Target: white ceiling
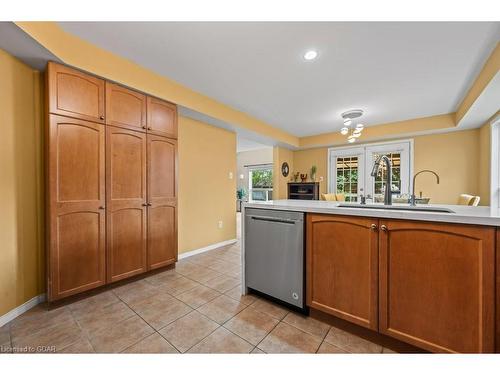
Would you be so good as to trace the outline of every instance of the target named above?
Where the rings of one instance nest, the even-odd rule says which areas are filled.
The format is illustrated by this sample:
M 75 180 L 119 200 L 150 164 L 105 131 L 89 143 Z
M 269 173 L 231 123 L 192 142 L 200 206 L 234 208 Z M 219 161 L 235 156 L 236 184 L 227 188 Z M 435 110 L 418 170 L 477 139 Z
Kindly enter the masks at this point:
M 364 108 L 366 115 L 361 119 L 367 126 L 396 121 L 453 112 L 456 108 L 500 38 L 500 23 L 448 22 L 426 23 L 349 22 L 309 23 L 254 23 L 119 22 L 59 23 L 65 30 L 211 97 L 297 136 L 303 136 L 339 130 L 341 126 L 340 113 L 351 108 Z M 310 48 L 318 50 L 319 58 L 307 63 L 301 55 Z

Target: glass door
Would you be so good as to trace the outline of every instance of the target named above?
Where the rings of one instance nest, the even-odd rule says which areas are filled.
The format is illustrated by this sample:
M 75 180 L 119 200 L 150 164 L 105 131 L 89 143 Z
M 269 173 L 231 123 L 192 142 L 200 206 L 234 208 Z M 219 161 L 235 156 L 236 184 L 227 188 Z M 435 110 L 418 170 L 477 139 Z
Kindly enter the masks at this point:
M 393 196 L 408 195 L 410 190 L 410 178 L 409 141 L 402 143 L 392 143 L 384 145 L 374 146 L 366 148 L 366 152 L 367 170 L 371 171 L 375 161 L 381 155 L 385 155 L 390 159 L 392 167 L 392 175 L 390 188 Z M 383 202 L 384 198 L 385 189 L 387 189 L 386 183 L 387 171 L 384 163 L 382 163 L 379 172 L 375 178 L 370 175 L 367 176 L 367 181 L 366 192 L 373 197 L 374 202 Z
M 383 163 L 379 172 L 375 178 L 370 175 L 375 161 L 380 155 L 388 156 L 392 165 L 392 176 L 390 188 L 394 196 L 408 195 L 411 190 L 412 156 L 412 143 L 410 139 L 405 141 L 389 142 L 354 147 L 330 148 L 329 153 L 329 192 L 339 194 L 341 199 L 350 202 L 357 202 L 361 194 L 372 197 L 373 202 L 383 202 L 387 172 Z
M 337 194 L 337 200 L 344 200 L 347 202 L 357 202 L 359 195 L 364 194 L 364 184 L 365 180 L 364 167 L 364 148 L 350 148 L 347 150 L 338 150 L 330 153 L 330 158 L 331 156 L 330 164 L 332 168 L 330 179 L 330 187 L 329 191 Z

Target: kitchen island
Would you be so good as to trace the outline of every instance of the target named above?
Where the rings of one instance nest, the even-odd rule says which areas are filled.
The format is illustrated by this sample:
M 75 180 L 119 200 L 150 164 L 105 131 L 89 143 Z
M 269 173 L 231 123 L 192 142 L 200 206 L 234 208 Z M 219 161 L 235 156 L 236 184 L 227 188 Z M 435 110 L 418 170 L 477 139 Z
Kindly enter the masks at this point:
M 426 211 L 418 211 L 402 204 L 391 208 L 380 205 L 361 207 L 354 205 L 344 207 L 338 202 L 287 200 L 277 200 L 272 202 L 246 203 L 244 209 L 252 208 L 305 213 L 305 304 L 312 310 L 322 312 L 432 352 L 449 352 L 478 353 L 499 351 L 500 335 L 500 315 L 496 307 L 500 302 L 500 257 L 497 247 L 497 228 L 500 224 L 500 211 L 486 207 L 478 207 L 442 205 L 419 206 Z M 243 257 L 246 258 L 243 237 Z

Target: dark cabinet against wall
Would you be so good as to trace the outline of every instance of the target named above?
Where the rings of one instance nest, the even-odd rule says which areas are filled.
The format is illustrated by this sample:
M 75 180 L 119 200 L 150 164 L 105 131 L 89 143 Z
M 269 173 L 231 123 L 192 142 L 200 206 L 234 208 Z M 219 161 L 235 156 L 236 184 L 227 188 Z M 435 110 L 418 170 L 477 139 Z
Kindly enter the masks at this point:
M 319 200 L 319 182 L 307 182 L 303 183 L 293 182 L 288 182 L 288 199 L 316 200 Z

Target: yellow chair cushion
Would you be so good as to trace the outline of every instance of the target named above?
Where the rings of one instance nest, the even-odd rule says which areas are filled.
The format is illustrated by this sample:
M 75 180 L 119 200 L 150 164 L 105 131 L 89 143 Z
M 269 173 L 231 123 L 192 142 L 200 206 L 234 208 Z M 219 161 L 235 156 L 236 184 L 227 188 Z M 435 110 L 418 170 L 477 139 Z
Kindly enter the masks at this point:
M 336 194 L 336 200 L 339 201 L 344 202 L 345 200 L 345 194 L 343 193 L 338 193 L 340 194 Z
M 322 199 L 326 201 L 334 201 L 338 200 L 336 198 L 336 194 L 322 194 Z

